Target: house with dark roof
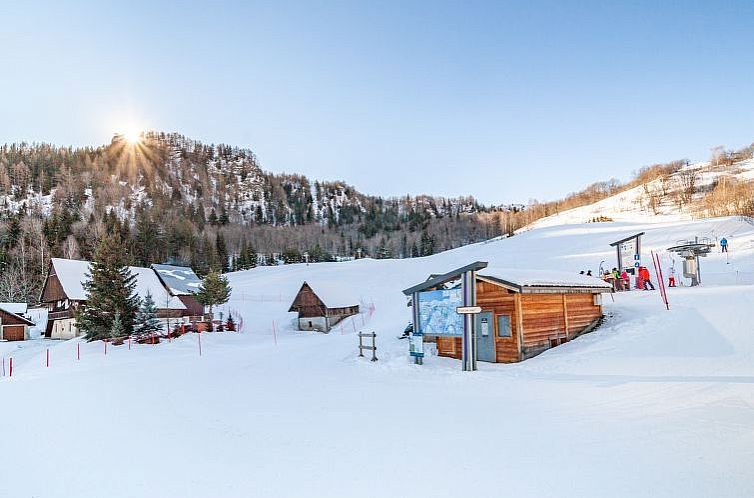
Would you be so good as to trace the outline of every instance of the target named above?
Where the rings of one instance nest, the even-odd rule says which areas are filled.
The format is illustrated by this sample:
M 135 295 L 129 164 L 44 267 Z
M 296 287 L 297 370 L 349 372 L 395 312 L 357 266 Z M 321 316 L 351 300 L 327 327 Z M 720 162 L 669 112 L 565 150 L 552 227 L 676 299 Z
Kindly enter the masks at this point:
M 313 330 L 323 332 L 329 332 L 333 326 L 348 317 L 359 313 L 358 299 L 353 296 L 351 292 L 336 283 L 323 281 L 315 283 L 314 287 L 305 281 L 302 285 L 288 311 L 298 313 L 298 324 L 299 330 Z
M 186 308 L 186 316 L 204 316 L 204 306 L 197 301 L 195 294 L 199 291 L 201 284 L 201 280 L 190 267 L 165 264 L 152 264 L 151 267 L 156 273 L 163 285 L 170 294 L 180 300 Z
M 0 340 L 5 341 L 20 341 L 29 339 L 29 327 L 35 324 L 19 314 L 13 312 L 0 306 Z

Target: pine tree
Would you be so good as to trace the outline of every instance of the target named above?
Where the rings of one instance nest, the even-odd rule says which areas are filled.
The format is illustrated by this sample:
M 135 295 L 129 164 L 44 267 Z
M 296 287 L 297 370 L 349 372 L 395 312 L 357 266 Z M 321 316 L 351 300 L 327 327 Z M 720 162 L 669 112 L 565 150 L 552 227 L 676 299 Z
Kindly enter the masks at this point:
M 147 294 L 142 301 L 134 321 L 134 335 L 140 338 L 150 337 L 152 334 L 159 333 L 162 328 L 160 320 L 157 317 L 157 307 L 150 292 Z
M 123 323 L 119 312 L 116 312 L 111 326 L 110 333 L 110 338 L 115 339 L 123 337 L 126 335 Z
M 196 295 L 197 300 L 202 304 L 209 307 L 210 314 L 212 314 L 214 306 L 226 303 L 229 299 L 231 291 L 227 278 L 223 276 L 214 270 L 210 270 L 206 277 L 202 281 L 200 288 Z
M 219 268 L 222 273 L 227 273 L 230 269 L 229 264 L 229 260 L 227 248 L 223 234 L 219 230 L 216 235 L 216 239 L 215 244 L 218 263 Z
M 132 333 L 134 316 L 139 304 L 139 298 L 134 293 L 136 282 L 125 263 L 125 253 L 122 243 L 117 235 L 109 234 L 104 236 L 97 247 L 84 288 L 86 293 L 87 301 L 83 309 L 76 315 L 77 325 L 86 335 L 89 340 L 96 340 L 110 337 L 115 316 L 119 315 L 124 335 Z

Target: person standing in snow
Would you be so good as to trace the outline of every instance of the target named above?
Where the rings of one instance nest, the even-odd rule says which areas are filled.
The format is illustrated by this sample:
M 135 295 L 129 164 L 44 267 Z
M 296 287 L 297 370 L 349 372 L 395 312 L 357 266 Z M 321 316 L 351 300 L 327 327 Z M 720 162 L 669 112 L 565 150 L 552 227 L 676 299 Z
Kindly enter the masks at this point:
M 669 274 L 668 279 L 668 287 L 676 287 L 675 278 L 675 270 L 673 266 L 670 266 L 668 274 Z
M 617 291 L 621 291 L 624 290 L 623 287 L 623 281 L 622 281 L 620 273 L 617 268 L 613 268 L 612 273 L 613 280 L 614 282 L 614 286 Z
M 621 272 L 620 277 L 621 275 L 622 285 L 624 290 L 631 290 L 629 276 L 626 270 L 625 269 Z
M 586 276 L 590 276 L 589 277 L 593 276 L 592 274 L 592 270 L 588 270 L 586 274 Z
M 728 252 L 728 242 L 726 238 L 724 237 L 720 240 L 721 252 L 726 253 Z
M 642 266 L 643 267 L 639 267 L 639 272 L 641 276 L 643 282 L 644 290 L 650 290 L 649 288 L 650 286 L 652 291 L 656 289 L 651 281 L 651 276 L 647 268 Z

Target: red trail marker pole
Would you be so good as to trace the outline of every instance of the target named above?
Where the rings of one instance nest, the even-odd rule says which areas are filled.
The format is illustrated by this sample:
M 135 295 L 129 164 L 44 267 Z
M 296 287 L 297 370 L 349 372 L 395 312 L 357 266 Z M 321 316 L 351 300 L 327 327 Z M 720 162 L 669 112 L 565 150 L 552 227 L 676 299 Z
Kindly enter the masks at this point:
M 9 377 L 12 377 L 13 371 L 13 359 L 11 356 L 9 359 Z

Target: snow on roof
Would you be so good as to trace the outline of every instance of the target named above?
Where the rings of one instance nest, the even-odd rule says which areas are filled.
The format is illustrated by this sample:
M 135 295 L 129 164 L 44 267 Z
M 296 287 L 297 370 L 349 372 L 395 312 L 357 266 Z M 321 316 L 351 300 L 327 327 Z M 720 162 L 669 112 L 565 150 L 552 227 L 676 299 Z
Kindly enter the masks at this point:
M 72 300 L 82 301 L 86 301 L 86 294 L 82 283 L 88 278 L 86 276 L 89 272 L 90 261 L 58 258 L 51 259 L 55 273 L 67 297 Z
M 587 288 L 600 288 L 611 289 L 612 285 L 596 277 L 558 271 L 542 270 L 518 269 L 495 267 L 488 267 L 476 272 L 480 276 L 499 280 L 523 287 L 556 287 Z
M 0 308 L 8 312 L 18 315 L 24 315 L 27 311 L 28 307 L 27 303 L 4 302 L 0 302 Z
M 69 299 L 82 301 L 86 301 L 86 294 L 83 284 L 87 279 L 90 265 L 89 261 L 58 258 L 52 258 L 52 263 L 59 281 Z M 160 281 L 155 272 L 149 268 L 137 267 L 130 266 L 129 270 L 136 278 L 135 294 L 141 298 L 145 297 L 150 292 L 158 309 L 170 309 L 181 310 L 186 309 L 182 302 L 176 297 L 170 295 Z
M 169 289 L 173 295 L 188 295 L 197 293 L 201 284 L 201 280 L 190 267 L 185 267 L 173 265 L 161 264 L 154 264 L 150 266 L 158 273 L 160 278 Z
M 132 267 L 128 267 L 132 274 L 136 276 L 136 283 L 135 292 L 140 298 L 144 298 L 148 293 L 151 294 L 157 308 L 162 309 L 185 310 L 185 306 L 177 297 L 170 295 L 162 283 L 154 270 L 149 268 L 137 267 Z
M 353 295 L 352 289 L 343 284 L 336 282 L 322 280 L 314 282 L 305 281 L 313 291 L 323 302 L 329 308 L 335 308 L 355 306 L 359 305 L 359 299 Z

